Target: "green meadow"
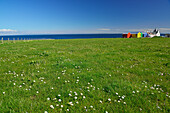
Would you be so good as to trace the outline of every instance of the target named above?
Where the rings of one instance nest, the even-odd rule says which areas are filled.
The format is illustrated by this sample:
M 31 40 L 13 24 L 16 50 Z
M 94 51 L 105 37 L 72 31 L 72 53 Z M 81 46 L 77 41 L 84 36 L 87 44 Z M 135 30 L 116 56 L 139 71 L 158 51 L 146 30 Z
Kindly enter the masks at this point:
M 102 113 L 125 112 L 129 113 L 144 112 L 149 112 L 153 113 L 158 112 L 170 112 L 170 38 L 158 38 L 128 39 L 116 38 L 118 39 L 90 39 L 46 40 L 20 41 L 10 42 L 4 41 L 3 45 L 0 41 L 0 112 L 9 113 L 13 113 L 17 112 L 24 113 L 57 113 L 61 112 L 74 113 L 82 113 L 86 112 L 91 113 Z

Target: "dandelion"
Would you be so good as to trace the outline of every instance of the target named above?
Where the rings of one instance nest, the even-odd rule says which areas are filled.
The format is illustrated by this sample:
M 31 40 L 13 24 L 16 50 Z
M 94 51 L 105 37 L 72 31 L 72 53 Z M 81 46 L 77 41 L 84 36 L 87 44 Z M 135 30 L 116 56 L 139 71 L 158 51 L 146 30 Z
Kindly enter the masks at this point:
M 16 85 L 16 83 L 13 83 L 13 85 Z
M 56 106 L 59 106 L 59 104 L 56 104 Z
M 80 95 L 83 95 L 83 93 L 80 93 Z
M 83 96 L 83 100 L 84 99 L 87 97 Z
M 46 110 L 44 113 L 48 113 Z
M 73 95 L 69 93 L 69 96 L 71 96 Z
M 117 91 L 116 94 L 117 95 L 118 95 Z
M 22 86 L 23 85 L 18 86 L 21 88 Z
M 60 77 L 57 78 L 60 79 Z
M 93 108 L 93 106 L 90 106 L 90 108 Z
M 104 112 L 107 113 L 108 113 L 108 111 Z
M 142 108 L 140 108 L 140 111 L 142 111 Z
M 99 102 L 102 103 L 101 99 Z
M 54 106 L 52 105 L 50 105 L 50 108 L 54 109 Z
M 2 93 L 5 94 L 5 92 Z
M 138 89 L 137 92 L 138 93 L 139 93 Z
M 135 91 L 131 92 L 134 93 L 135 93 Z
M 63 108 L 63 105 L 61 105 L 61 108 Z
M 47 99 L 48 100 L 50 100 L 49 96 Z
M 76 104 L 80 103 L 78 102 L 77 100 Z
M 33 82 L 36 82 L 34 79 Z
M 126 102 L 123 103 L 126 104 Z
M 83 107 L 86 109 L 86 106 Z
M 62 95 L 58 94 L 59 97 Z
M 117 101 L 120 103 L 120 100 Z
M 66 110 L 69 111 L 69 109 Z
M 44 84 L 46 83 L 45 81 Z
M 40 93 L 38 91 L 35 93 Z

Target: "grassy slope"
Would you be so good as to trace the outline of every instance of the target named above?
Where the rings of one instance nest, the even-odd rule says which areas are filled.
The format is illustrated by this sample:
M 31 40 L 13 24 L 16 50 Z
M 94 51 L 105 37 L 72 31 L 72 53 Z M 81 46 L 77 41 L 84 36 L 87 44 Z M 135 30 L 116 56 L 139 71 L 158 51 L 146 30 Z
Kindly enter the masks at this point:
M 157 38 L 153 39 L 87 39 L 79 40 L 81 39 L 71 40 L 42 40 L 26 42 L 6 43 L 0 45 L 0 111 L 5 112 L 43 112 L 45 111 L 52 112 L 67 111 L 68 108 L 70 112 L 86 112 L 86 110 L 92 112 L 138 112 L 141 110 L 145 112 L 169 112 L 170 108 L 169 95 L 170 91 L 169 87 L 170 63 L 169 61 L 170 39 L 166 38 Z M 73 102 L 73 106 L 69 105 L 68 102 Z M 54 105 L 54 109 L 50 108 L 50 105 Z M 63 100 L 60 102 L 57 100 L 59 99 Z M 124 94 L 125 98 L 121 99 Z M 73 95 L 69 97 L 69 93 Z M 87 98 L 83 99 L 83 95 Z M 74 97 L 78 97 L 78 99 L 74 99 Z M 50 101 L 46 99 L 50 97 Z M 79 104 L 75 104 L 78 100 Z M 64 105 L 63 109 L 60 105 Z M 76 96 L 74 92 L 78 94 Z M 62 96 L 58 96 L 59 93 Z M 111 98 L 111 101 L 107 100 Z

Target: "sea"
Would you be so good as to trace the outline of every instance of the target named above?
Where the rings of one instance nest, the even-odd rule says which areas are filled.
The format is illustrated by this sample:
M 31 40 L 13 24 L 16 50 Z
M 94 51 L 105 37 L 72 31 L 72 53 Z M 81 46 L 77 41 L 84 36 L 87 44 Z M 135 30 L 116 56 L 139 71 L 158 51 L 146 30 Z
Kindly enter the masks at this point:
M 122 34 L 49 34 L 45 35 L 12 35 L 6 36 L 8 35 L 2 36 L 0 36 L 0 41 L 3 36 L 3 40 L 9 40 L 7 39 L 12 40 L 36 40 L 40 39 L 38 40 L 43 39 L 83 39 L 98 38 L 122 38 Z M 161 34 L 161 36 L 164 36 L 164 34 Z

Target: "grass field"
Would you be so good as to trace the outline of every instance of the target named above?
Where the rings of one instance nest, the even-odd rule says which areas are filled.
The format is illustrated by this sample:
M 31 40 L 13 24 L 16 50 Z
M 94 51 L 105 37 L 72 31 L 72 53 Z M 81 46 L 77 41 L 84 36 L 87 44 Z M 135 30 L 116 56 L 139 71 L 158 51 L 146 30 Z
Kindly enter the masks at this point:
M 135 112 L 170 112 L 170 82 L 169 84 L 170 76 L 170 38 L 124 39 L 118 38 L 120 39 L 91 39 L 57 40 L 38 40 L 26 42 L 21 41 L 17 41 L 14 43 L 5 42 L 0 45 L 0 112 L 11 112 L 34 113 L 41 112 L 39 113 L 66 112 L 75 113 L 90 112 L 99 113 L 126 112 L 130 113 Z

